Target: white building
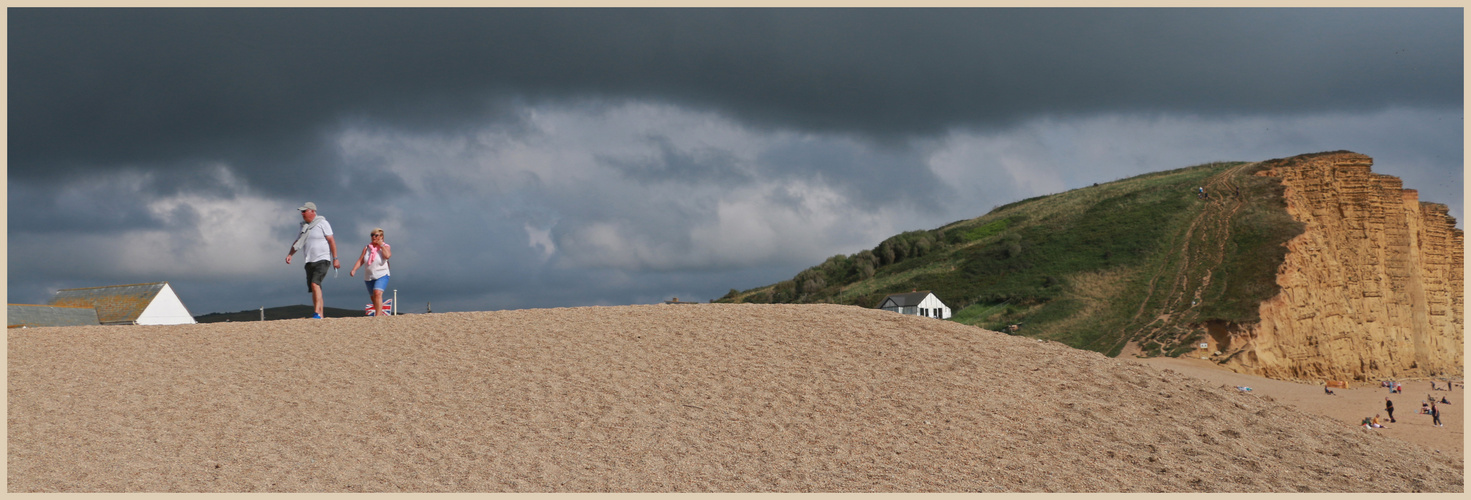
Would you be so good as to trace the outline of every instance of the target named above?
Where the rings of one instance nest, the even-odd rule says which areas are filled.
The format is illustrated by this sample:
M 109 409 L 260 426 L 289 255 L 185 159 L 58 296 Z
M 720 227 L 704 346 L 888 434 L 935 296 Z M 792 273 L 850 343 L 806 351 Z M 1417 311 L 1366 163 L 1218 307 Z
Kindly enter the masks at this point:
M 897 294 L 890 295 L 881 301 L 877 308 L 902 314 L 944 319 L 950 319 L 952 310 L 932 293 L 928 291 L 916 291 L 911 293 Z
M 59 290 L 50 302 L 49 306 L 80 307 L 90 307 L 96 309 L 98 321 L 104 325 L 155 325 L 194 324 L 196 321 L 167 282 L 82 288 Z

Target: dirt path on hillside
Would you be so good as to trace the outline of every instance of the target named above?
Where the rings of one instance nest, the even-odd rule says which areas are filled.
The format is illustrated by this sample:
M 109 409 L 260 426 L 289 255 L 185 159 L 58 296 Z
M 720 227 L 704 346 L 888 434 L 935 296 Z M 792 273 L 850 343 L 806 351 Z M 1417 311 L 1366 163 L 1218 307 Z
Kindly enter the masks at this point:
M 1161 345 L 1177 339 L 1161 339 L 1166 327 L 1184 320 L 1176 316 L 1186 314 L 1199 305 L 1204 291 L 1210 286 L 1214 269 L 1224 260 L 1227 243 L 1231 237 L 1230 226 L 1232 219 L 1246 203 L 1237 192 L 1235 177 L 1256 163 L 1248 163 L 1231 167 L 1207 180 L 1203 186 L 1209 196 L 1204 201 L 1203 211 L 1192 220 L 1183 237 L 1179 251 L 1182 255 L 1181 261 L 1175 268 L 1174 277 L 1155 318 L 1131 334 L 1124 336 L 1126 350 L 1138 352 L 1139 344 L 1152 340 L 1160 340 Z M 1161 268 L 1151 279 L 1133 320 L 1138 321 L 1145 313 L 1157 290 L 1157 283 L 1165 274 L 1165 268 Z M 1191 279 L 1198 273 L 1199 281 L 1192 288 Z

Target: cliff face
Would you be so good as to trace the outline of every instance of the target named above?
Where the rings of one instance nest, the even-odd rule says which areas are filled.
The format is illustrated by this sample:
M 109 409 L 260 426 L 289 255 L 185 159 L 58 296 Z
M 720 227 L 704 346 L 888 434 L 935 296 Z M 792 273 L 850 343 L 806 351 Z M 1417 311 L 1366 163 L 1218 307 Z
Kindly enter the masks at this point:
M 1281 178 L 1290 215 L 1305 225 L 1305 232 L 1288 243 L 1289 251 L 1277 277 L 1282 293 L 1260 306 L 1261 322 L 1255 327 L 1236 332 L 1227 348 L 1235 353 L 1222 364 L 1234 370 L 1281 379 L 1318 380 L 1374 380 L 1463 374 L 1463 235 L 1444 205 L 1420 202 L 1416 191 L 1404 189 L 1399 178 L 1370 172 L 1371 158 L 1362 154 L 1339 152 L 1289 158 L 1258 174 Z

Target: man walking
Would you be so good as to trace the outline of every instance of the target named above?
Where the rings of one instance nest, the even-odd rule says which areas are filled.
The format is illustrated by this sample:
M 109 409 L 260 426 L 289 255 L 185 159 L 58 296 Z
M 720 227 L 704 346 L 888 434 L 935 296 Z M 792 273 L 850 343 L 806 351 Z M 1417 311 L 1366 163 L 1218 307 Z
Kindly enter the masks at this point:
M 1433 418 L 1433 426 L 1443 426 L 1440 417 L 1440 412 L 1438 408 L 1434 402 L 1432 402 L 1430 411 Z
M 325 277 L 328 267 L 340 268 L 333 232 L 330 225 L 326 219 L 317 215 L 315 203 L 308 202 L 299 208 L 303 221 L 297 237 L 285 258 L 285 262 L 289 265 L 294 254 L 303 251 L 308 289 L 312 296 L 314 311 L 312 318 L 319 319 L 323 317 L 324 304 L 321 283 Z
M 1394 407 L 1392 402 L 1387 396 L 1386 398 L 1385 409 L 1391 423 L 1396 422 L 1393 416 Z

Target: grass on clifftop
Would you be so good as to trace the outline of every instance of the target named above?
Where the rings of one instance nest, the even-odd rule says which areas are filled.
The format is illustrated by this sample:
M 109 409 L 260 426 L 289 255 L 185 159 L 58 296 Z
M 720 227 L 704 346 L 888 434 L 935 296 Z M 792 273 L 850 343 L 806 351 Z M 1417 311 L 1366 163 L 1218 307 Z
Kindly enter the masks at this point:
M 1275 273 L 1285 254 L 1285 242 L 1302 231 L 1285 211 L 1280 183 L 1276 179 L 1251 175 L 1257 169 L 1237 163 L 1214 163 L 1150 174 L 1003 205 L 985 215 L 934 229 L 901 233 L 855 255 L 836 255 L 788 280 L 772 285 L 728 294 L 718 302 L 786 303 L 835 303 L 874 307 L 887 295 L 916 289 L 932 291 L 954 310 L 953 321 L 999 330 L 1018 323 L 1021 334 L 1058 341 L 1116 356 L 1129 339 L 1148 341 L 1156 354 L 1178 354 L 1203 335 L 1206 323 L 1248 324 L 1258 321 L 1256 305 L 1277 293 Z M 1223 189 L 1202 200 L 1194 190 L 1201 185 Z

